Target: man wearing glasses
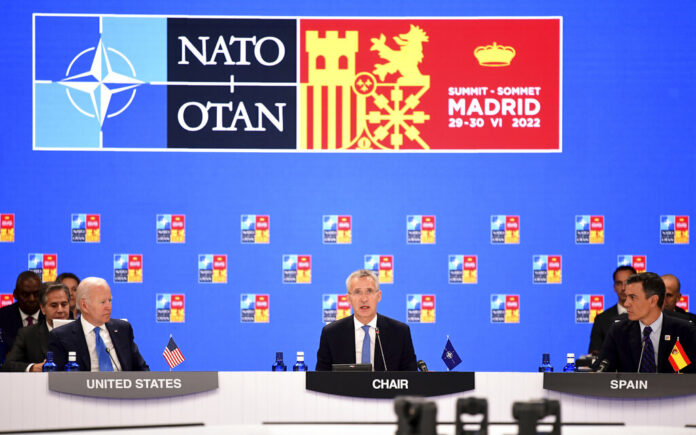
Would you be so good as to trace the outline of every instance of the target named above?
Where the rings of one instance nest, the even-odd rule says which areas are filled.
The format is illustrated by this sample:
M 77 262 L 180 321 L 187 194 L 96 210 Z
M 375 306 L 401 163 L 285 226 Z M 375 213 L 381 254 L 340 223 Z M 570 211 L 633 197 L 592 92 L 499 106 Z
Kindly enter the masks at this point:
M 614 289 L 618 298 L 617 304 L 609 308 L 596 316 L 592 329 L 589 348 L 589 353 L 595 355 L 599 355 L 601 349 L 605 338 L 610 328 L 619 315 L 626 313 L 627 309 L 623 307 L 626 300 L 626 280 L 631 276 L 636 274 L 636 270 L 631 266 L 624 265 L 617 268 L 613 273 Z
M 361 363 L 372 364 L 374 371 L 417 371 L 417 365 L 410 330 L 406 324 L 377 313 L 377 304 L 381 299 L 378 280 L 372 271 L 359 270 L 350 274 L 346 281 L 347 292 L 353 308 L 353 315 L 326 325 L 322 330 L 317 358 L 316 370 L 332 370 L 332 364 L 344 364 Z

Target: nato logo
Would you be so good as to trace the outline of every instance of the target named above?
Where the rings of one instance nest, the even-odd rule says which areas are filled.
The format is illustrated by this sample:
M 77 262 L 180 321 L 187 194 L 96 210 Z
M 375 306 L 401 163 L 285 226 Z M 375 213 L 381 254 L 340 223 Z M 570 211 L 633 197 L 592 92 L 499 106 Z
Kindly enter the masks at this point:
M 29 254 L 28 259 L 28 268 L 31 270 L 38 270 L 43 269 L 43 254 Z
M 548 268 L 546 255 L 533 255 L 533 283 L 546 283 L 547 281 Z
M 133 150 L 179 148 L 296 149 L 296 59 L 297 19 L 186 18 L 155 16 L 34 14 L 34 149 L 129 149 Z
M 241 297 L 241 309 L 246 310 L 254 310 L 255 308 L 255 295 L 253 294 L 242 294 Z
M 505 233 L 506 215 L 491 215 L 491 243 L 498 244 L 505 244 Z
M 129 256 L 128 254 L 114 254 L 114 282 L 128 282 Z
M 338 223 L 338 216 L 336 215 L 324 215 L 323 218 L 323 230 L 326 231 L 337 231 Z
M 379 274 L 379 255 L 365 255 L 364 258 L 364 268 L 373 272 L 377 275 Z

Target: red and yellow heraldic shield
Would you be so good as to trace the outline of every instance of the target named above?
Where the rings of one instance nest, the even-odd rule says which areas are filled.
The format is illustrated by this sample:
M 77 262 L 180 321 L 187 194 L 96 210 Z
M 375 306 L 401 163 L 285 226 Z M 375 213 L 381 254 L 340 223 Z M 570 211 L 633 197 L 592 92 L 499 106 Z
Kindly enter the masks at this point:
M 128 283 L 133 282 L 138 283 L 142 282 L 143 278 L 143 265 L 142 263 L 143 259 L 141 254 L 132 254 L 128 256 Z
M 42 278 L 43 282 L 51 282 L 56 280 L 57 276 L 57 254 L 43 254 L 43 276 Z
M 560 134 L 561 18 L 543 18 L 539 19 L 432 19 L 300 20 L 300 150 L 434 150 L 467 151 L 506 150 L 561 151 Z
M 170 322 L 177 323 L 183 323 L 185 320 L 185 295 L 181 294 L 172 294 L 170 303 L 171 307 L 170 318 Z
M 227 283 L 227 255 L 213 255 L 213 274 L 212 283 Z
M 519 323 L 520 313 L 520 302 L 519 295 L 506 295 L 505 302 L 505 323 Z
M 270 306 L 269 295 L 255 295 L 255 302 L 254 323 L 269 323 L 270 319 L 269 312 Z
M 311 283 L 311 255 L 298 255 L 297 266 L 297 270 L 296 283 Z
M 393 255 L 379 255 L 379 274 L 378 278 L 380 284 L 391 284 L 394 282 L 393 267 Z
M 344 295 L 337 295 L 337 311 L 336 320 L 339 320 L 343 318 L 347 317 L 351 315 L 351 304 L 348 298 L 348 295 L 342 294 Z
M 14 214 L 0 214 L 0 242 L 15 242 L 15 219 Z
M 100 242 L 100 214 L 88 214 L 86 217 L 86 226 L 85 241 L 88 242 L 96 243 Z
M 170 243 L 185 243 L 185 215 L 171 215 L 171 224 Z
M 596 316 L 604 311 L 604 295 L 591 295 L 590 300 L 590 313 L 589 322 L 594 323 Z
M 463 267 L 463 283 L 477 283 L 477 256 L 464 256 Z
M 0 294 L 0 308 L 11 305 L 13 302 L 14 304 L 14 299 L 13 294 Z

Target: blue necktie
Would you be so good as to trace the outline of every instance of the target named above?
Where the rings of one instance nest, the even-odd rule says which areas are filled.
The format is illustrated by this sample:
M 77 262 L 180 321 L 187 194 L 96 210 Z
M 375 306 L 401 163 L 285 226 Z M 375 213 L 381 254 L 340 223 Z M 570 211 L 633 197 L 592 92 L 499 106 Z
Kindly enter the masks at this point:
M 370 326 L 365 324 L 362 328 L 364 330 L 365 334 L 362 347 L 362 355 L 361 362 L 364 364 L 371 364 L 371 344 L 369 332 Z
M 100 335 L 100 327 L 95 327 L 94 330 L 96 341 L 96 348 L 97 354 L 99 361 L 99 371 L 114 371 L 110 356 L 106 350 L 105 344 Z
M 652 341 L 650 337 L 652 330 L 650 326 L 646 326 L 643 331 L 643 340 L 645 344 L 641 361 L 640 373 L 655 373 L 656 371 L 655 358 L 654 349 Z

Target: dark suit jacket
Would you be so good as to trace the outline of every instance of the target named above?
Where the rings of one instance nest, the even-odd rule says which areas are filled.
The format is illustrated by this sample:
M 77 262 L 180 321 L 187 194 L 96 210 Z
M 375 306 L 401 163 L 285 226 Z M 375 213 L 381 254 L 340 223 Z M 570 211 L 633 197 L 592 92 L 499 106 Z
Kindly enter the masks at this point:
M 345 364 L 356 363 L 354 315 L 345 318 L 326 325 L 322 330 L 318 352 L 316 370 L 331 371 L 333 364 L 341 363 Z M 390 371 L 417 371 L 416 359 L 409 326 L 403 323 L 385 316 L 378 314 L 377 324 L 387 366 Z M 375 344 L 374 371 L 385 371 L 384 364 L 378 341 Z
M 602 348 L 602 346 L 609 329 L 613 324 L 618 314 L 617 303 L 595 317 L 591 333 L 589 348 L 588 353 L 599 353 Z
M 84 333 L 82 327 L 81 321 L 78 319 L 69 324 L 54 329 L 49 335 L 49 341 L 48 350 L 54 352 L 54 360 L 59 370 L 63 370 L 68 360 L 68 351 L 75 351 L 80 370 L 85 371 L 91 371 L 91 362 Z M 117 319 L 111 319 L 105 325 L 110 336 L 115 353 L 111 350 L 111 357 L 117 357 L 123 371 L 148 371 L 149 367 L 142 357 L 134 340 L 133 331 L 130 323 Z
M 41 363 L 44 361 L 48 347 L 48 328 L 46 322 L 41 322 L 31 326 L 21 328 L 18 332 L 13 346 L 2 368 L 5 371 L 9 371 L 24 372 L 30 363 Z
M 623 318 L 611 327 L 604 343 L 601 353 L 597 360 L 596 366 L 604 359 L 610 361 L 606 371 L 637 372 L 642 348 L 640 327 L 638 321 L 633 321 Z M 659 343 L 657 373 L 675 373 L 668 359 L 678 337 L 681 344 L 692 363 L 681 370 L 686 373 L 696 373 L 696 326 L 674 315 L 664 315 L 660 339 Z
M 0 308 L 0 329 L 2 329 L 2 335 L 6 348 L 6 353 L 9 353 L 13 345 L 19 329 L 23 327 L 22 319 L 20 314 L 18 302 L 16 302 L 8 306 Z M 44 315 L 39 310 L 39 319 L 38 323 L 45 321 Z
M 676 308 L 675 306 L 675 313 L 679 313 L 686 319 L 696 324 L 696 314 L 695 314 L 688 312 L 681 308 L 677 306 Z

